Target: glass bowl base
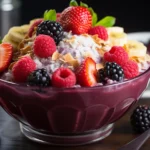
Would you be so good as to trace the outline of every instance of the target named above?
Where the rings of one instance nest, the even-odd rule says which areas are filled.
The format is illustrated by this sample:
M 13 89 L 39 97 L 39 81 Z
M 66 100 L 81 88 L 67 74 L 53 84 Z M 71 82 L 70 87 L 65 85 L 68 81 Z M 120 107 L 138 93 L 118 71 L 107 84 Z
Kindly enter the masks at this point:
M 110 135 L 113 129 L 113 124 L 110 124 L 105 126 L 101 128 L 87 133 L 75 135 L 76 134 L 68 135 L 56 135 L 46 134 L 42 132 L 38 132 L 37 130 L 32 129 L 28 126 L 26 126 L 20 123 L 20 128 L 23 135 L 29 139 L 38 143 L 49 144 L 49 145 L 66 146 L 73 146 L 84 145 L 96 142 L 101 140 L 105 138 Z

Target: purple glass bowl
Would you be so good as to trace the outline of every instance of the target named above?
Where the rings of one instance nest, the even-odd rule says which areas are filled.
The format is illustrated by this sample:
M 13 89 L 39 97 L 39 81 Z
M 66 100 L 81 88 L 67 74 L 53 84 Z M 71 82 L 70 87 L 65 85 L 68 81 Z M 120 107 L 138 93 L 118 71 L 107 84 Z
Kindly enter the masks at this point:
M 79 87 L 73 88 L 45 88 L 41 89 L 37 87 L 28 87 L 24 85 L 20 85 L 2 80 L 0 80 L 0 103 L 7 113 L 16 119 L 20 122 L 20 127 L 23 134 L 30 139 L 37 142 L 56 145 L 79 145 L 86 144 L 101 140 L 109 135 L 112 131 L 113 127 L 113 123 L 125 114 L 133 104 L 135 104 L 140 97 L 143 92 L 146 88 L 148 84 L 150 73 L 150 67 L 146 72 L 133 79 L 122 82 L 121 83 L 104 86 L 88 87 L 84 88 Z

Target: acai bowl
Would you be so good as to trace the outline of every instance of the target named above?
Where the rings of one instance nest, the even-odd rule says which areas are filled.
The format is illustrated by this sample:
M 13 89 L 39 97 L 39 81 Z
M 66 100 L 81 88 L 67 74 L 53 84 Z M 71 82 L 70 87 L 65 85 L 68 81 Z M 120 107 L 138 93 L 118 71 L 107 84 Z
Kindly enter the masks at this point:
M 56 13 L 54 10 L 46 11 L 43 18 L 32 20 L 29 25 L 24 25 L 17 27 L 13 27 L 9 30 L 7 35 L 3 39 L 0 48 L 1 64 L 0 68 L 1 72 L 0 87 L 0 104 L 8 114 L 19 121 L 21 132 L 29 139 L 36 142 L 55 145 L 66 145 L 70 146 L 87 144 L 95 142 L 103 139 L 110 135 L 113 129 L 114 122 L 121 118 L 139 99 L 141 95 L 146 88 L 148 84 L 150 72 L 149 65 L 150 59 L 145 45 L 139 41 L 129 40 L 122 27 L 114 26 L 115 18 L 111 16 L 107 16 L 98 22 L 95 22 L 93 17 L 95 12 L 89 8 L 82 1 L 79 6 L 71 1 L 70 6 L 66 8 L 60 13 Z

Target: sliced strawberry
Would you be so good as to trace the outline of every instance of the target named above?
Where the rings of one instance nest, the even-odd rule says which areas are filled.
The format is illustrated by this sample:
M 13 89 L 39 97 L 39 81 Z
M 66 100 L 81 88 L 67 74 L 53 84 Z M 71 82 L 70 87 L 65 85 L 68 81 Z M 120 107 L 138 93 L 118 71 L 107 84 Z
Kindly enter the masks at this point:
M 88 86 L 86 87 L 92 86 L 97 83 L 96 76 L 97 72 L 96 68 L 96 64 L 94 60 L 92 58 L 88 57 L 81 63 L 82 64 L 78 67 L 80 68 L 77 68 L 76 72 L 76 76 L 78 84 L 80 84 L 82 86 Z
M 33 21 L 33 23 L 29 29 L 28 34 L 29 37 L 33 37 L 32 36 L 35 29 L 43 20 L 44 19 L 37 19 L 37 21 L 36 19 L 34 23 Z
M 12 53 L 13 49 L 12 45 L 8 43 L 3 43 L 1 44 L 0 45 L 0 72 L 2 72 L 7 68 L 10 63 L 12 57 Z

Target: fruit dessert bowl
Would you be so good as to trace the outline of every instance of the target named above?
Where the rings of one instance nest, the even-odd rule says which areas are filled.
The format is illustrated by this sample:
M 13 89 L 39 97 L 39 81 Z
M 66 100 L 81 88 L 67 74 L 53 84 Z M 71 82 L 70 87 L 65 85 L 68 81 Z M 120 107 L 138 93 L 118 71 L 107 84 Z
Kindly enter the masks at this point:
M 38 142 L 51 144 L 58 145 L 78 145 L 85 144 L 98 141 L 108 136 L 112 131 L 113 127 L 113 123 L 123 116 L 128 109 L 137 102 L 143 92 L 147 86 L 149 79 L 150 74 L 150 70 L 147 70 L 145 73 L 131 80 L 120 83 L 107 86 L 103 86 L 80 88 L 65 88 L 61 89 L 53 88 L 48 88 L 38 92 L 40 88 L 36 87 L 32 88 L 21 85 L 14 84 L 1 80 L 0 81 L 0 101 L 1 105 L 8 114 L 19 121 L 21 130 L 24 135 L 30 139 Z
M 145 45 L 138 41 L 128 40 L 127 35 L 122 27 L 114 26 L 115 18 L 109 15 L 97 22 L 97 16 L 93 9 L 80 1 L 80 6 L 76 1 L 72 0 L 69 7 L 58 13 L 54 10 L 49 10 L 44 13 L 44 17 L 30 21 L 29 25 L 24 25 L 17 27 L 12 27 L 3 39 L 0 45 L 0 71 L 1 75 L 0 84 L 0 104 L 8 114 L 19 121 L 21 132 L 28 138 L 36 142 L 55 145 L 66 145 L 70 146 L 87 144 L 101 140 L 111 134 L 114 122 L 121 118 L 139 99 L 141 95 L 146 88 L 148 84 L 150 73 L 150 57 L 147 53 L 147 49 Z

